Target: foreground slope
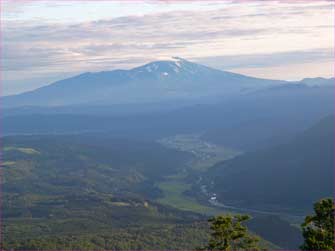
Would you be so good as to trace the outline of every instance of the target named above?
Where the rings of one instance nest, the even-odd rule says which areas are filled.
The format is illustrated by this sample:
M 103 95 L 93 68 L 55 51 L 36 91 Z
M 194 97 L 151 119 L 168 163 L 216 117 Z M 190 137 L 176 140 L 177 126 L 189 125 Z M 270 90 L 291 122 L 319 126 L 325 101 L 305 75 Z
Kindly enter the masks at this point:
M 321 198 L 333 196 L 334 175 L 333 171 L 334 165 L 334 116 L 329 116 L 321 121 L 313 127 L 298 136 L 289 142 L 272 148 L 244 154 L 233 159 L 218 164 L 211 169 L 208 174 L 212 178 L 208 178 L 213 182 L 212 190 L 218 194 L 218 200 L 224 204 L 237 205 L 246 207 L 269 208 L 275 207 L 284 209 L 288 208 L 295 209 L 310 209 L 313 203 Z

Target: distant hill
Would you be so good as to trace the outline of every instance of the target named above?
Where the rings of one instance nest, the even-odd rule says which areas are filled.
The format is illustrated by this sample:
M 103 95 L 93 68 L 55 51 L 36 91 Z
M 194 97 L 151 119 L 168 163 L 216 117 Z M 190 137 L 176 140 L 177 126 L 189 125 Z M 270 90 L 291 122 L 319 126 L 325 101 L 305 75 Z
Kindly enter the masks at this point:
M 56 108 L 34 108 L 34 107 L 7 109 L 3 111 L 2 130 L 2 135 L 15 134 L 45 134 L 103 132 L 107 132 L 112 135 L 130 138 L 138 138 L 157 139 L 178 134 L 190 134 L 194 133 L 201 134 L 204 140 L 244 151 L 248 151 L 266 147 L 287 141 L 298 133 L 308 128 L 322 118 L 334 112 L 334 88 L 330 86 L 317 87 L 301 86 L 282 86 L 282 88 L 271 88 L 253 93 L 243 95 L 229 99 L 223 99 L 219 102 L 212 104 L 185 105 L 181 108 L 167 104 L 153 104 L 145 106 L 135 105 L 124 107 L 126 105 L 110 106 L 72 106 Z
M 203 137 L 210 141 L 246 151 L 262 148 L 277 144 L 286 142 L 296 135 L 314 124 L 324 117 L 334 113 L 334 80 L 324 80 L 323 85 L 315 86 L 311 86 L 303 84 L 288 84 L 269 88 L 247 95 L 235 99 L 221 106 L 221 110 L 217 112 L 217 116 L 220 116 L 217 123 L 213 123 L 212 128 L 206 131 Z
M 183 100 L 193 100 L 208 98 L 216 96 L 224 96 L 253 91 L 265 87 L 287 83 L 283 81 L 260 79 L 215 69 L 198 64 L 179 58 L 174 58 L 171 60 L 161 61 L 157 61 L 138 67 L 128 70 L 117 70 L 92 73 L 88 72 L 83 74 L 59 81 L 32 91 L 17 95 L 7 96 L 3 98 L 3 107 L 34 106 L 59 106 L 79 104 L 90 104 L 99 105 L 144 103 Z
M 208 174 L 208 181 L 213 182 L 212 191 L 216 192 L 218 196 L 218 200 L 225 204 L 237 205 L 242 207 L 273 208 L 273 207 L 285 209 L 290 208 L 310 209 L 313 203 L 321 198 L 329 196 L 333 196 L 334 178 L 334 116 L 329 116 L 287 143 L 267 149 L 248 153 L 218 164 L 211 168 Z

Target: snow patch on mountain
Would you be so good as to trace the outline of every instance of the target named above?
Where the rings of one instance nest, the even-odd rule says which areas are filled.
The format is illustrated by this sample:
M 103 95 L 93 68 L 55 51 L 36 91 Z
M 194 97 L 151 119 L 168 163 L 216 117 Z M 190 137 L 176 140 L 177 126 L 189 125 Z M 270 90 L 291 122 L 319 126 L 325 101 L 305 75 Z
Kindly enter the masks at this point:
M 153 62 L 140 67 L 133 68 L 131 71 L 136 75 L 142 73 L 140 74 L 148 73 L 156 75 L 163 75 L 165 76 L 173 74 L 178 74 L 182 72 L 187 73 L 192 73 L 187 65 L 187 61 L 181 58 L 177 57 L 173 57 L 168 60 L 164 60 L 158 61 Z

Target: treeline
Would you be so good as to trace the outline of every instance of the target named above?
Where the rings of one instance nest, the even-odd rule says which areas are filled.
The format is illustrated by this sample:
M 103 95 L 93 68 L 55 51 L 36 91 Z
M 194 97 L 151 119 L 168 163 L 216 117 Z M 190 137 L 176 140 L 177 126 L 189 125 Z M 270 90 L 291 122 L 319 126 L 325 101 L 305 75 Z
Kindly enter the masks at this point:
M 110 250 L 138 250 L 171 249 L 178 250 L 182 249 L 217 250 L 263 250 L 265 246 L 260 244 L 260 238 L 249 232 L 244 223 L 251 218 L 246 215 L 224 215 L 214 217 L 209 220 L 209 225 L 203 222 L 187 225 L 182 224 L 173 226 L 169 225 L 163 226 L 141 227 L 129 229 L 116 229 L 107 233 L 81 235 L 79 236 L 63 236 L 38 238 L 19 240 L 6 239 L 3 243 L 1 250 Z M 334 250 L 334 206 L 333 199 L 328 198 L 321 200 L 314 205 L 314 214 L 306 217 L 304 222 L 301 226 L 304 240 L 300 248 L 303 250 Z
M 142 250 L 165 249 L 194 249 L 195 247 L 204 245 L 209 237 L 209 231 L 208 224 L 205 222 L 187 225 L 183 224 L 177 225 L 159 225 L 161 226 L 154 225 L 146 227 L 142 227 L 126 229 L 116 229 L 105 233 L 93 234 L 85 234 L 69 236 L 53 236 L 40 238 L 36 237 L 29 239 L 17 239 L 13 240 L 6 238 L 2 248 L 5 250 Z

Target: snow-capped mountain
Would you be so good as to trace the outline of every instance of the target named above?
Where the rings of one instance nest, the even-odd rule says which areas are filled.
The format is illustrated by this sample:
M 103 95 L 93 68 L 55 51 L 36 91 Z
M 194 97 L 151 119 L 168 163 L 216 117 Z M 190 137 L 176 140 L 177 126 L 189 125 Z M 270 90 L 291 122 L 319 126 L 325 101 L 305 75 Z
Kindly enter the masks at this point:
M 170 60 L 152 62 L 129 70 L 120 70 L 106 71 L 94 73 L 84 73 L 74 77 L 62 80 L 32 91 L 17 95 L 9 96 L 3 98 L 3 107 L 31 106 L 58 106 L 80 104 L 127 104 L 155 102 L 178 100 L 188 100 L 233 95 L 234 95 L 288 82 L 282 81 L 260 79 L 215 69 L 188 61 L 181 58 L 175 57 Z
M 211 71 L 215 70 L 198 64 L 192 63 L 184 59 L 177 57 L 172 57 L 172 60 L 160 61 L 152 62 L 142 66 L 134 68 L 130 71 L 131 75 L 138 77 L 149 76 L 154 77 L 167 77 L 184 76 L 184 77 L 188 75 L 190 77 L 195 74 L 202 73 L 202 74 L 207 73 L 213 72 Z

